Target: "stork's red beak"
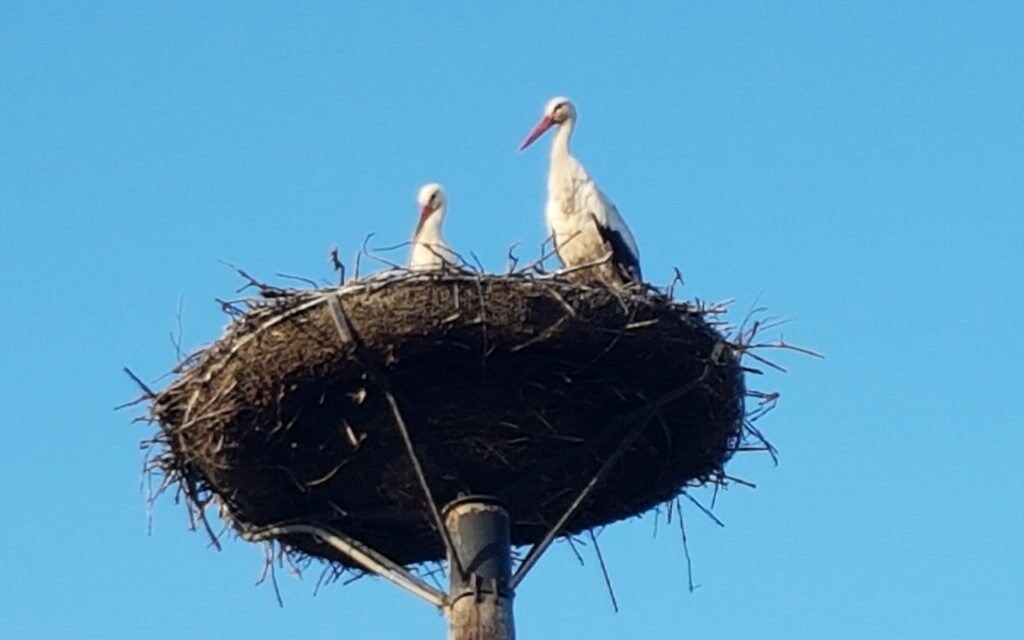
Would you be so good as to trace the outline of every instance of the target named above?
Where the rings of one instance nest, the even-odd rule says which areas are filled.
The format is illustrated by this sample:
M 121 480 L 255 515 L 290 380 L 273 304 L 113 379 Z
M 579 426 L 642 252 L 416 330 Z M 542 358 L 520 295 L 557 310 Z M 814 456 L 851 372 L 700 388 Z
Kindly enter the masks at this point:
M 416 241 L 419 237 L 422 230 L 428 218 L 434 211 L 429 204 L 422 206 L 419 219 L 416 226 L 413 236 L 413 240 Z
M 550 128 L 555 122 L 548 116 L 544 116 L 521 145 L 519 149 L 521 151 L 525 149 Z

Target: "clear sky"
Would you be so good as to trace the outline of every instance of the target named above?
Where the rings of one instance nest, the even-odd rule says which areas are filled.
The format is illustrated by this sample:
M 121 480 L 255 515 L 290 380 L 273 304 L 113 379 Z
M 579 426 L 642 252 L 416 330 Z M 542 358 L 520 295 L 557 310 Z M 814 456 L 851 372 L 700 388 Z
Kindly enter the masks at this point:
M 676 265 L 686 274 L 685 296 L 736 300 L 737 316 L 757 301 L 789 319 L 786 338 L 825 351 L 826 361 L 782 356 L 791 373 L 757 382 L 783 392 L 782 404 L 761 425 L 781 451 L 780 467 L 764 456 L 739 456 L 730 469 L 760 487 L 731 489 L 717 501 L 722 530 L 692 508 L 686 512 L 697 590 L 689 594 L 678 531 L 648 517 L 605 530 L 600 538 L 622 612 L 613 613 L 592 553 L 583 567 L 559 544 L 519 590 L 516 616 L 521 638 L 1006 639 L 1024 635 L 1024 523 L 1019 375 L 1024 265 L 1024 4 L 1017 2 L 668 2 L 84 3 L 3 0 L 0 4 L 0 492 L 0 636 L 7 638 L 443 638 L 444 622 L 430 607 L 373 579 L 311 593 L 317 576 L 279 577 L 287 606 L 278 608 L 271 588 L 252 586 L 261 569 L 262 549 L 233 540 L 219 554 L 186 528 L 184 509 L 168 498 L 157 503 L 149 536 L 137 445 L 151 430 L 112 408 L 137 393 L 119 369 L 128 364 L 156 386 L 173 363 L 179 299 L 186 348 L 216 338 L 225 322 L 212 298 L 231 295 L 239 283 L 220 259 L 270 279 L 276 271 L 328 278 L 327 250 L 335 242 L 349 259 L 370 231 L 377 246 L 405 241 L 414 225 L 416 187 L 440 180 L 449 190 L 448 240 L 498 270 L 512 241 L 532 256 L 543 236 L 545 147 L 515 153 L 549 96 L 568 94 L 580 108 L 575 150 L 627 218 L 641 247 L 645 276 L 665 284 Z

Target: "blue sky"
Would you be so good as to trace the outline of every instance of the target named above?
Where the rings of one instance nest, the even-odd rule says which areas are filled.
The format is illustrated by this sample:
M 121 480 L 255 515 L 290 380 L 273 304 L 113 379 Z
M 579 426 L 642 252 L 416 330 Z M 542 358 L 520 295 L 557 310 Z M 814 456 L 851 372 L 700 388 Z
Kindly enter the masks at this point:
M 613 614 L 593 555 L 583 567 L 559 544 L 519 590 L 516 616 L 521 637 L 922 638 L 1011 638 L 1024 632 L 1024 560 L 1018 365 L 1024 352 L 1021 330 L 1024 222 L 1024 5 L 1016 2 L 667 2 L 634 8 L 611 2 L 568 2 L 326 3 L 62 3 L 0 2 L 0 483 L 6 519 L 0 531 L 0 634 L 7 638 L 132 638 L 443 637 L 444 620 L 425 605 L 373 579 L 311 593 L 317 576 L 280 577 L 285 609 L 258 579 L 262 550 L 234 540 L 219 554 L 186 529 L 184 510 L 168 498 L 157 503 L 149 536 L 137 444 L 150 431 L 111 409 L 136 393 L 119 369 L 128 364 L 156 386 L 175 358 L 170 339 L 180 302 L 186 348 L 215 338 L 225 323 L 212 298 L 229 295 L 239 284 L 222 259 L 269 278 L 277 271 L 328 278 L 327 249 L 336 243 L 349 259 L 370 231 L 379 246 L 404 241 L 414 225 L 416 187 L 438 180 L 449 190 L 448 240 L 499 270 L 512 241 L 534 255 L 541 239 L 545 151 L 515 152 L 551 95 L 568 94 L 580 108 L 575 150 L 627 218 L 641 247 L 645 276 L 665 284 L 676 265 L 686 274 L 685 296 L 736 300 L 737 315 L 757 301 L 790 320 L 785 337 L 826 352 L 826 361 L 782 356 L 790 372 L 761 383 L 784 393 L 779 409 L 760 423 L 782 453 L 777 469 L 766 456 L 738 456 L 730 470 L 760 486 L 731 489 L 717 501 L 722 530 L 691 508 L 686 513 L 698 591 L 689 594 L 678 532 L 647 518 L 606 529 L 600 537 L 622 611 Z

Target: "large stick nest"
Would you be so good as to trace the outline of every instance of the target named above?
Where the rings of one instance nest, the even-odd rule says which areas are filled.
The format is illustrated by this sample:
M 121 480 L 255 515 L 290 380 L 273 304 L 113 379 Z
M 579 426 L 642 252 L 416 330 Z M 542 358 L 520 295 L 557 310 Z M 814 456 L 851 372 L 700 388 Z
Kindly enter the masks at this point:
M 697 307 L 648 291 L 616 291 L 548 278 L 451 274 L 442 276 L 401 276 L 357 282 L 336 288 L 290 292 L 260 301 L 236 317 L 221 339 L 189 359 L 175 382 L 152 399 L 151 417 L 159 426 L 155 465 L 200 511 L 213 500 L 238 531 L 299 520 L 321 523 L 364 542 L 402 565 L 441 560 L 445 553 L 397 422 L 404 419 L 435 501 L 441 505 L 465 493 L 489 494 L 503 500 L 511 512 L 513 544 L 538 542 L 639 419 L 648 425 L 562 532 L 567 535 L 641 513 L 678 495 L 685 487 L 724 477 L 723 466 L 740 444 L 744 421 L 744 383 L 737 352 Z M 310 536 L 296 536 L 283 540 L 292 550 L 352 566 L 352 561 Z

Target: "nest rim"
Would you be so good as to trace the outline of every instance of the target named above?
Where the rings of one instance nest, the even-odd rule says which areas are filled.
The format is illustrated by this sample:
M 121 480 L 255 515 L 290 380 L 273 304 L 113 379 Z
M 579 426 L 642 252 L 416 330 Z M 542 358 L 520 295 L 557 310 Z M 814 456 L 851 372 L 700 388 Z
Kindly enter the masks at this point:
M 387 360 L 396 353 L 384 354 L 351 302 L 356 296 L 373 297 L 398 289 L 439 290 L 465 287 L 464 301 L 473 299 L 473 292 L 500 285 L 516 290 L 538 292 L 552 299 L 552 306 L 568 309 L 566 317 L 574 317 L 573 311 L 593 311 L 582 303 L 599 299 L 598 308 L 605 311 L 619 304 L 624 311 L 618 318 L 620 327 L 638 307 L 671 313 L 688 320 L 722 359 L 718 369 L 729 373 L 721 383 L 729 391 L 719 404 L 733 408 L 719 426 L 719 448 L 704 467 L 677 477 L 638 503 L 623 509 L 611 509 L 608 514 L 571 523 L 561 535 L 568 535 L 641 514 L 697 484 L 725 481 L 724 465 L 741 446 L 745 436 L 745 383 L 736 343 L 729 341 L 714 321 L 716 309 L 679 301 L 650 290 L 622 292 L 556 278 L 454 274 L 408 274 L 404 273 L 318 290 L 290 290 L 283 294 L 251 301 L 249 310 L 233 321 L 219 340 L 188 358 L 177 373 L 179 377 L 152 399 L 149 418 L 158 425 L 158 433 L 148 446 L 157 452 L 151 469 L 164 475 L 164 486 L 181 485 L 191 510 L 202 518 L 207 505 L 218 504 L 223 517 L 240 533 L 292 519 L 283 517 L 272 520 L 252 516 L 253 506 L 239 503 L 238 493 L 251 478 L 246 475 L 241 485 L 226 484 L 210 463 L 192 451 L 182 433 L 196 424 L 189 415 L 201 402 L 199 389 L 217 380 L 214 363 L 233 360 L 260 341 L 256 334 L 281 332 L 290 323 L 323 311 L 327 299 L 338 299 L 359 335 L 354 345 L 343 345 L 334 334 L 334 349 L 351 349 L 347 356 L 365 371 L 365 364 L 354 357 L 360 340 L 370 345 L 371 357 L 391 375 L 395 365 Z M 414 565 L 443 559 L 440 543 L 422 512 L 415 537 L 424 539 L 432 534 L 433 542 L 416 542 L 414 551 L 396 551 L 393 543 L 382 545 L 399 564 Z M 311 538 L 301 536 L 283 540 L 289 552 L 347 566 L 353 565 Z M 534 544 L 552 520 L 548 517 L 527 527 L 514 525 L 513 544 Z M 517 339 L 530 343 L 515 353 L 536 348 L 539 337 L 556 324 L 554 320 L 543 328 L 528 326 L 529 331 L 512 332 Z M 508 500 L 501 492 L 477 485 L 468 492 L 494 495 L 512 510 L 524 500 Z M 356 529 L 362 542 L 375 547 L 374 527 Z M 494 323 L 472 321 L 459 327 L 477 326 L 492 330 L 491 339 L 500 344 Z M 461 495 L 459 491 L 444 488 L 442 506 Z M 398 361 L 411 357 L 408 351 L 398 350 Z M 480 311 L 487 311 L 487 302 L 480 296 Z M 623 338 L 611 350 L 623 347 Z M 228 432 L 221 423 L 220 437 Z M 341 530 L 352 528 L 339 521 Z M 407 530 L 397 536 L 410 538 Z M 403 393 L 405 383 L 395 385 Z M 581 313 L 585 321 L 592 316 Z M 391 454 L 380 458 L 398 458 Z

